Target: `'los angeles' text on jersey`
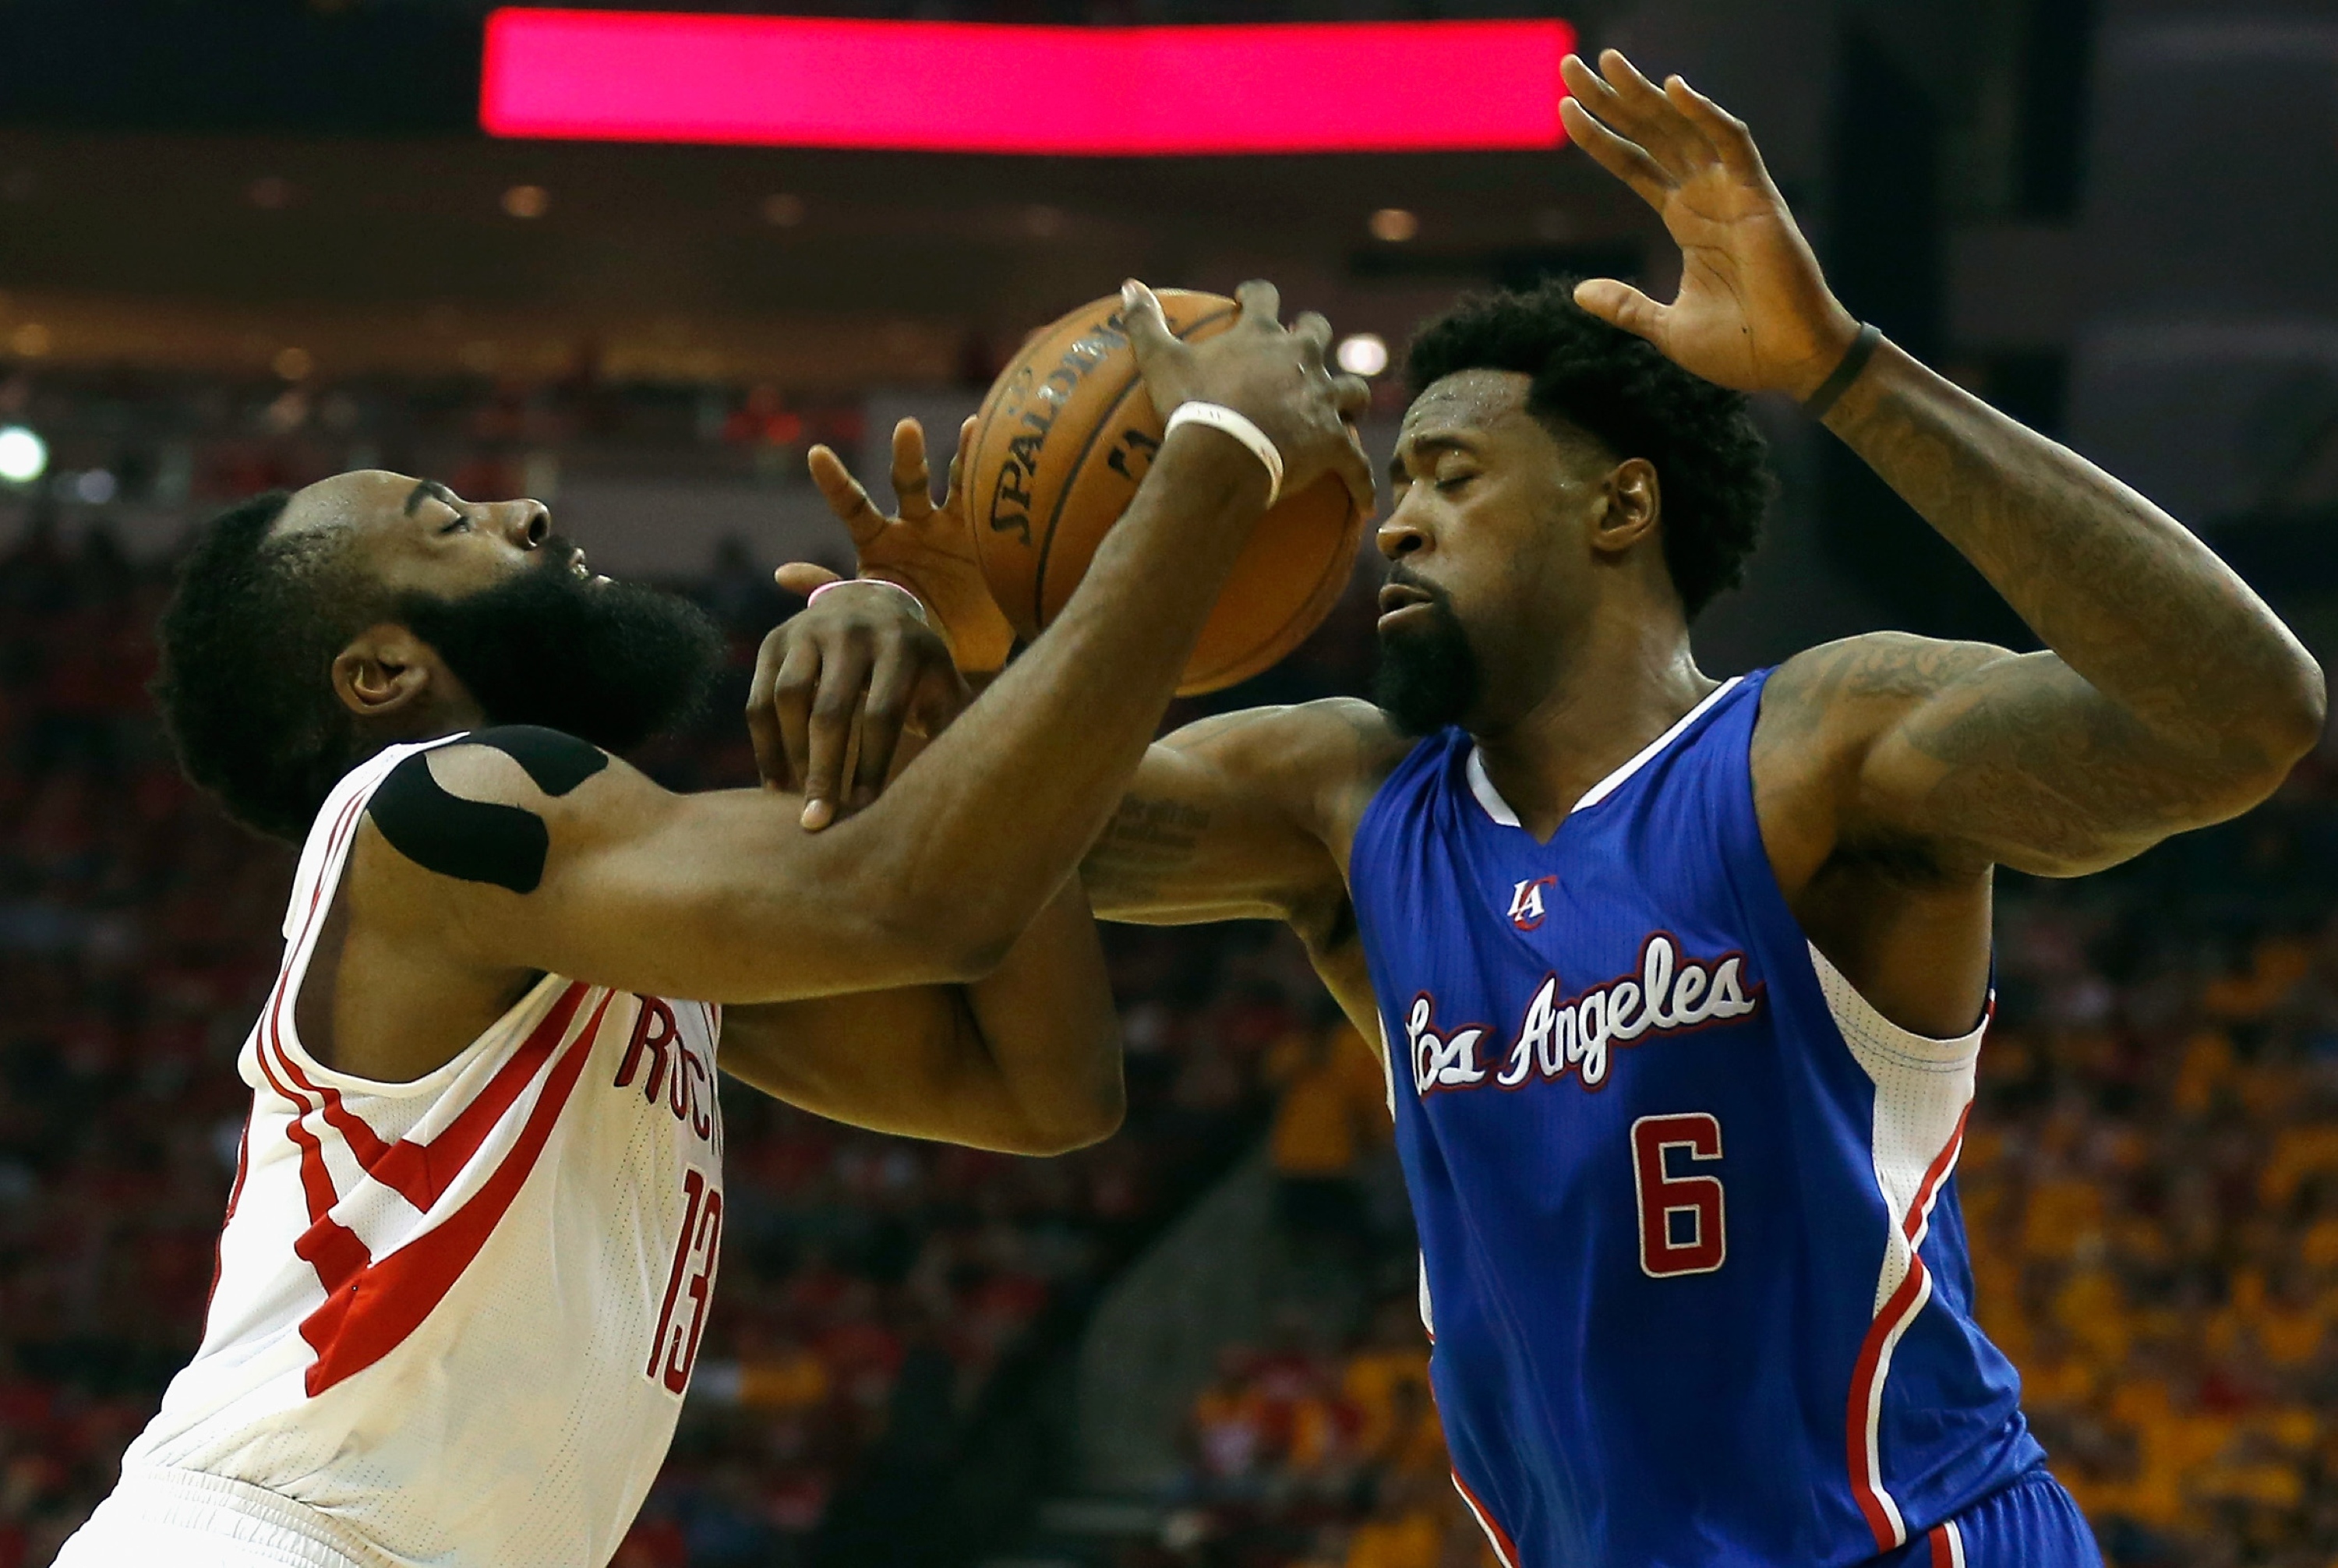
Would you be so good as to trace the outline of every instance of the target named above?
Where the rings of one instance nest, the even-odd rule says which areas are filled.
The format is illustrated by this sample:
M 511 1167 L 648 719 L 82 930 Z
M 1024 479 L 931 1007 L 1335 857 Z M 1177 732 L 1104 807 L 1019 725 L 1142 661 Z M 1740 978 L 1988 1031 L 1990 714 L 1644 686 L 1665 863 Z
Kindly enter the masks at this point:
M 1585 1088 L 1598 1090 L 1608 1079 L 1611 1049 L 1737 1020 L 1758 1010 L 1759 991 L 1749 997 L 1742 988 L 1743 955 L 1732 954 L 1709 962 L 1680 959 L 1672 935 L 1660 932 L 1646 938 L 1640 965 L 1630 974 L 1567 996 L 1557 974 L 1546 975 L 1497 1057 L 1501 1070 L 1491 1072 L 1484 1056 L 1487 1043 L 1501 1038 L 1481 1024 L 1465 1024 L 1439 1034 L 1434 994 L 1425 989 L 1414 996 L 1403 1030 L 1417 1094 L 1491 1083 L 1510 1090 L 1536 1077 L 1553 1081 L 1573 1074 Z

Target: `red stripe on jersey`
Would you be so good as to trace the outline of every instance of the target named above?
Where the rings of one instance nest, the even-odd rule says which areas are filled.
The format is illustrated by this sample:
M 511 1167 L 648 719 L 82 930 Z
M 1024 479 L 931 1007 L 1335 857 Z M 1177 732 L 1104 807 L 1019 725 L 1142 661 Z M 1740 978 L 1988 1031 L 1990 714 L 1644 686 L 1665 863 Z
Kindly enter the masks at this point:
M 299 951 L 306 942 L 315 923 L 327 884 L 325 870 L 341 852 L 345 836 L 352 838 L 359 811 L 366 804 L 367 796 L 360 795 L 346 804 L 329 834 L 316 885 L 311 891 L 309 906 L 304 914 L 300 929 L 287 951 L 287 961 L 280 974 L 278 985 L 279 998 L 289 982 L 290 974 L 290 956 Z
M 402 1193 L 417 1209 L 427 1210 L 447 1189 L 556 1049 L 590 987 L 580 982 L 571 984 L 529 1036 L 484 1088 L 435 1138 L 425 1143 L 402 1139 L 377 1163 L 368 1162 L 368 1174 Z
M 1449 1472 L 1454 1485 L 1493 1546 L 1504 1568 L 1518 1568 L 1518 1555 L 1514 1543 L 1508 1534 L 1498 1524 L 1482 1502 L 1456 1472 Z
M 206 1324 L 223 1271 L 223 1245 L 227 1228 L 233 1219 L 248 1176 L 250 1141 L 252 1114 L 249 1110 L 239 1140 L 235 1174 L 222 1220 L 220 1235 L 215 1243 L 214 1273 L 206 1298 Z
M 315 1136 L 301 1124 L 313 1107 L 307 1097 L 288 1088 L 268 1063 L 271 1046 L 285 1073 L 310 1094 L 317 1091 L 298 1071 L 281 1044 L 283 1008 L 290 993 L 294 957 L 303 952 L 315 926 L 327 879 L 320 870 L 301 925 L 289 947 L 262 1021 L 260 1049 L 256 1054 L 262 1071 L 276 1092 L 297 1108 L 288 1132 L 301 1152 L 302 1180 L 312 1223 L 321 1220 L 337 1199 Z M 340 851 L 345 837 L 353 837 L 357 813 L 366 799 L 360 795 L 345 805 L 328 838 L 323 862 L 328 867 Z
M 476 1256 L 531 1173 L 584 1069 L 611 996 L 606 992 L 592 1018 L 555 1063 L 514 1146 L 477 1191 L 442 1223 L 363 1269 L 342 1294 L 304 1320 L 301 1332 L 318 1356 L 305 1377 L 306 1390 L 311 1397 L 372 1365 L 400 1345 L 437 1306 Z
M 342 1134 L 357 1161 L 369 1177 L 399 1192 L 416 1210 L 427 1212 L 467 1164 L 490 1132 L 552 1056 L 589 988 L 581 982 L 571 984 L 525 1042 L 497 1071 L 486 1087 L 434 1139 L 423 1143 L 403 1139 L 387 1145 L 363 1120 L 347 1109 L 337 1089 L 311 1082 L 277 1041 L 280 1064 L 300 1087 L 321 1099 L 326 1122 Z
M 1854 1494 L 1880 1551 L 1889 1551 L 1905 1544 L 1905 1525 L 1884 1494 L 1878 1465 L 1870 1464 L 1870 1439 L 1880 1415 L 1879 1381 L 1886 1348 L 1912 1318 L 1929 1295 L 1929 1273 L 1918 1251 L 1938 1188 L 1955 1163 L 1970 1109 L 1969 1102 L 1947 1142 L 1926 1171 L 1901 1227 L 1911 1248 L 1909 1272 L 1871 1325 L 1854 1366 L 1847 1417 L 1848 1462 Z
M 254 1054 L 263 1073 L 276 1092 L 297 1108 L 295 1116 L 286 1123 L 288 1135 L 299 1151 L 300 1176 L 311 1224 L 294 1242 L 293 1251 L 315 1269 L 326 1298 L 319 1312 L 332 1312 L 344 1289 L 370 1262 L 370 1253 L 359 1238 L 330 1216 L 338 1198 L 324 1162 L 320 1141 L 303 1123 L 311 1108 L 306 1098 L 288 1087 L 278 1076 L 266 1048 Z

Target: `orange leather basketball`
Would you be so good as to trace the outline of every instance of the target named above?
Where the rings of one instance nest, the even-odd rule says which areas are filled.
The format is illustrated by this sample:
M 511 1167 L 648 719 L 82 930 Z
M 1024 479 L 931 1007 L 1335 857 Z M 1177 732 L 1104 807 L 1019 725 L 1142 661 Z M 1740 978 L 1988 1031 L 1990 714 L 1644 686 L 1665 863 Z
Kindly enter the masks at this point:
M 1069 600 L 1105 533 L 1126 509 L 1163 439 L 1164 424 L 1143 388 L 1115 294 L 1068 314 L 1032 338 L 995 383 L 982 405 L 965 482 L 978 557 L 994 599 L 1022 638 L 1035 638 Z M 1348 581 L 1367 523 L 1340 480 L 1328 475 L 1300 493 L 1284 496 L 1259 521 L 1203 630 L 1179 685 L 1183 696 L 1222 689 L 1263 671 L 1290 652 L 1322 622 Z M 1236 301 L 1213 294 L 1164 289 L 1159 294 L 1171 330 L 1190 342 L 1228 329 L 1240 315 Z

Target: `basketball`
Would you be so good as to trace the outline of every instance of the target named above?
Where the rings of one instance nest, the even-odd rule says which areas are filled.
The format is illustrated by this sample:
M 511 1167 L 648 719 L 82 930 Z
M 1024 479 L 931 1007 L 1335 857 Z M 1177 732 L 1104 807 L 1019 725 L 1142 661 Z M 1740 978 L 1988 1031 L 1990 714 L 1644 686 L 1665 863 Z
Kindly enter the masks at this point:
M 1164 421 L 1144 392 L 1115 295 L 1076 309 L 1035 336 L 995 382 L 981 407 L 965 481 L 981 567 L 997 604 L 1023 639 L 1035 638 L 1069 600 L 1107 531 L 1128 507 L 1164 437 Z M 1369 518 L 1358 512 L 1340 478 L 1327 475 L 1299 493 L 1283 496 L 1262 519 L 1236 563 L 1180 681 L 1181 696 L 1216 691 L 1263 671 L 1291 652 L 1321 624 L 1346 584 Z M 1169 327 L 1182 339 L 1197 342 L 1230 328 L 1240 315 L 1235 300 L 1209 293 L 1166 289 L 1158 292 Z

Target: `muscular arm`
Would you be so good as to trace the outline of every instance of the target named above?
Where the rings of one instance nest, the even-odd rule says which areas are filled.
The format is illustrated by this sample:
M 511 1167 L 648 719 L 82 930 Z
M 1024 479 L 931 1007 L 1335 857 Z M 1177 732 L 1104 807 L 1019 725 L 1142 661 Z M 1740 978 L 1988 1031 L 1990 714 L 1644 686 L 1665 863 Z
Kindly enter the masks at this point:
M 1179 925 L 1233 918 L 1274 918 L 1291 926 L 1351 1020 L 1370 1039 L 1377 1036 L 1375 1006 L 1344 876 L 1356 825 L 1377 787 L 1410 747 L 1368 702 L 1336 699 L 1291 707 L 1254 710 L 1199 721 L 1154 744 L 1106 830 L 1083 863 L 1082 873 L 1099 917 L 1135 924 Z
M 1191 924 L 1234 918 L 1278 918 L 1305 926 L 1336 920 L 1331 906 L 1345 903 L 1344 864 L 1356 818 L 1379 779 L 1407 748 L 1375 708 L 1352 699 L 1333 699 L 1302 705 L 1252 710 L 1205 719 L 1174 732 L 1151 747 L 1114 816 L 1081 867 L 1099 917 L 1141 924 Z
M 1817 787 L 1803 799 L 1793 836 L 1912 846 L 1943 867 L 1981 873 L 1991 863 L 2068 875 L 2113 863 L 2174 832 L 2233 816 L 2266 796 L 2320 735 L 2325 705 L 2321 671 L 2257 596 L 2178 523 L 2086 460 L 1997 412 L 1886 343 L 1827 413 L 1825 422 L 2000 591 L 2052 652 L 2018 658 L 1999 649 L 1862 638 L 1793 661 L 1765 692 L 1764 713 L 1842 767 L 1796 765 Z M 1659 87 L 1613 50 L 1594 69 L 1577 57 L 1561 63 L 1571 93 L 1561 112 L 1577 143 L 1654 206 L 1683 250 L 1682 286 L 1667 306 L 1616 279 L 1586 280 L 1575 294 L 1586 309 L 1647 338 L 1678 364 L 1725 387 L 1810 398 L 1827 387 L 1860 329 L 1832 293 L 1744 124 L 1675 76 Z
M 881 1132 L 1025 1154 L 1056 1154 L 1098 1141 L 1116 1129 L 1125 1110 L 1116 1019 L 1086 898 L 1074 881 L 1036 918 L 994 974 L 970 985 L 918 987 L 729 1009 L 724 1014 L 720 1063 L 727 1072 L 765 1093 L 817 1113 Z
M 2051 651 L 2019 657 L 1999 649 L 1883 635 L 1813 652 L 1783 672 L 1792 687 L 1842 703 L 1853 725 L 1862 706 L 1878 720 L 1844 805 L 1847 832 L 1897 831 L 1936 843 L 1947 856 L 2048 875 L 2074 875 L 2123 860 L 2170 834 L 2235 816 L 2266 797 L 2320 736 L 2324 703 L 2322 671 L 2262 600 L 2195 536 L 2143 497 L 2082 458 L 1990 408 L 1887 343 L 1826 422 L 2001 592 Z

